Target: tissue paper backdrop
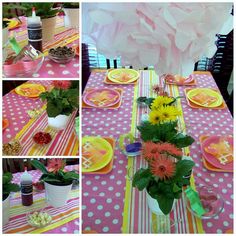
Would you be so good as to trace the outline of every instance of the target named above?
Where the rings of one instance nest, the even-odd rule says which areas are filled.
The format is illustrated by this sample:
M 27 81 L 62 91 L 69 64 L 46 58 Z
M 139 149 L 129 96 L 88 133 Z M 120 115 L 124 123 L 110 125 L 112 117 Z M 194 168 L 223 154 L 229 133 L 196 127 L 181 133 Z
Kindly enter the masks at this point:
M 114 59 L 120 56 L 122 65 L 131 65 L 135 68 L 142 68 L 153 65 L 158 74 L 168 73 L 188 75 L 194 70 L 194 63 L 198 61 L 202 56 L 212 57 L 217 49 L 215 45 L 215 34 L 220 33 L 227 34 L 232 28 L 232 17 L 230 14 L 232 7 L 232 3 L 179 3 L 87 3 L 83 4 L 83 42 L 93 44 L 97 47 L 97 51 L 110 59 Z M 225 33 L 221 31 L 224 24 L 229 22 Z

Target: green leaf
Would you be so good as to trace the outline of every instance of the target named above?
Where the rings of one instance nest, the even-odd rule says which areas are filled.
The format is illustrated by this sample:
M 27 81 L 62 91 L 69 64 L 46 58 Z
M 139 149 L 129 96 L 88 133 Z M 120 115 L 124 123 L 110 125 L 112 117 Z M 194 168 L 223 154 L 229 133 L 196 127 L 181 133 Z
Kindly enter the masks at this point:
M 4 184 L 10 183 L 13 178 L 13 177 L 12 173 L 8 172 L 7 172 L 3 174 L 3 181 L 2 179 L 3 183 Z
M 172 122 L 168 122 L 160 124 L 152 125 L 149 121 L 145 122 L 141 125 L 136 128 L 141 132 L 141 137 L 144 142 L 149 141 L 160 140 L 158 141 L 166 142 L 172 139 L 177 133 L 176 127 L 177 125 L 177 121 Z
M 68 105 L 66 106 L 70 105 L 70 104 L 67 99 L 68 98 L 63 98 L 62 101 L 63 106 L 64 105 Z
M 79 179 L 79 174 L 76 173 L 72 171 L 68 172 L 67 171 L 64 175 L 64 179 L 68 180 L 71 179 Z
M 171 137 L 173 138 L 169 141 L 174 144 L 179 148 L 181 148 L 189 146 L 195 141 L 191 136 L 185 135 L 181 133 L 179 133 L 173 137 Z
M 56 116 L 61 114 L 62 110 L 62 106 L 60 106 L 58 102 L 58 104 L 56 104 L 52 101 L 50 99 L 47 103 L 47 113 L 49 117 L 56 117 Z
M 182 192 L 182 188 L 181 188 L 177 185 L 174 183 L 173 188 L 173 192 L 176 193 L 180 191 Z
M 174 198 L 168 198 L 163 194 L 159 194 L 161 195 L 158 195 L 156 199 L 157 199 L 159 206 L 161 210 L 165 215 L 169 214 L 172 209 L 173 204 L 174 200 Z
M 31 160 L 32 167 L 33 165 L 35 168 L 39 170 L 44 174 L 48 174 L 48 172 L 45 166 L 44 165 L 44 164 L 37 160 Z
M 147 187 L 149 183 L 152 179 L 152 175 L 149 169 L 144 169 L 142 168 L 138 170 L 135 174 L 133 179 L 132 184 L 133 187 L 137 187 L 139 191 L 141 191 L 146 187 Z
M 189 173 L 192 169 L 195 164 L 193 161 L 187 160 L 181 160 L 176 163 L 176 172 L 174 177 L 172 177 L 176 180 L 184 178 L 182 177 L 188 175 Z
M 12 192 L 16 192 L 20 190 L 20 189 L 19 185 L 11 183 L 10 183 L 3 185 L 3 194 L 10 194 Z
M 55 178 L 51 177 L 47 177 L 43 179 L 43 181 L 48 182 L 56 182 L 61 183 L 62 181 L 61 180 L 54 177 Z

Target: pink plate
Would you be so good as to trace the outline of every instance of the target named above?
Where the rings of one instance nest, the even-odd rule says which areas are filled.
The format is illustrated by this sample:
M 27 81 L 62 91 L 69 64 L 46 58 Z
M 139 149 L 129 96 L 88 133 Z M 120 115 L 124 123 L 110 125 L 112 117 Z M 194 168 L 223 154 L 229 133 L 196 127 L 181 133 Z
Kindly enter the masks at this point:
M 120 101 L 120 94 L 118 91 L 111 89 L 106 88 L 102 88 L 100 89 L 93 89 L 87 92 L 86 93 L 83 98 L 84 102 L 88 105 L 94 107 L 96 107 L 103 108 L 112 106 L 116 104 Z
M 219 143 L 221 136 L 211 136 L 207 138 L 202 142 L 201 149 L 204 156 L 207 161 L 214 166 L 220 169 L 231 170 L 233 170 L 233 161 L 224 165 L 219 162 L 221 161 L 218 161 L 216 157 L 215 157 L 211 154 L 206 151 L 205 150 L 206 147 L 209 147 L 210 144 L 215 143 Z M 234 147 L 233 146 L 233 138 L 231 137 L 226 137 L 228 142 L 229 142 L 230 146 Z

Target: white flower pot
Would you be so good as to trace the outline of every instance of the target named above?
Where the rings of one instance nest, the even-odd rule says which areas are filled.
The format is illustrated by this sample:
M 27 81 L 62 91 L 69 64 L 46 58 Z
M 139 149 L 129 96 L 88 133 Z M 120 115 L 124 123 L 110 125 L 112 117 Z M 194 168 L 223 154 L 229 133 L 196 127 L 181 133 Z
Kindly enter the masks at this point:
M 56 129 L 60 130 L 65 129 L 70 118 L 70 116 L 63 115 L 59 115 L 55 117 L 48 117 L 48 125 L 53 128 Z
M 40 20 L 42 21 L 42 38 L 43 42 L 45 42 L 50 41 L 54 39 L 55 30 L 56 26 L 56 16 L 53 17 L 45 19 Z
M 55 207 L 55 208 L 64 206 L 67 202 L 69 195 L 70 192 L 72 187 L 72 184 L 64 186 L 59 186 L 50 184 L 45 182 L 45 196 L 47 201 L 51 206 Z
M 64 20 L 65 27 L 75 28 L 79 29 L 79 8 L 69 9 L 71 8 L 65 8 L 63 9 L 65 13 Z
M 161 210 L 160 208 L 157 200 L 153 198 L 146 192 L 148 206 L 152 212 L 158 215 L 165 215 Z M 176 200 L 174 200 L 172 208 L 173 210 L 174 203 L 175 205 Z
M 8 223 L 9 222 L 10 214 L 10 195 L 3 201 L 2 205 L 3 203 L 2 208 L 2 215 L 3 213 L 2 217 L 3 221 L 2 224 L 4 225 Z
M 2 31 L 2 41 L 3 39 L 2 43 L 3 42 L 2 46 L 3 46 L 7 43 L 8 39 L 8 28 L 4 28 Z M 3 61 L 4 63 L 7 57 L 7 47 L 6 47 L 2 50 L 3 56 Z

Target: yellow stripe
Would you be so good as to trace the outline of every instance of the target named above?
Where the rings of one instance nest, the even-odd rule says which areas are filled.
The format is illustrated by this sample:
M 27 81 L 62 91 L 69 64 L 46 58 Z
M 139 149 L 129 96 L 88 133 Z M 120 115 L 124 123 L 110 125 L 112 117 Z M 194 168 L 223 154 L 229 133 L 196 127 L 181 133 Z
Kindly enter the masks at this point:
M 76 141 L 71 155 L 74 156 L 76 156 L 78 152 L 79 148 L 79 141 L 76 137 Z
M 205 233 L 204 228 L 203 230 L 202 220 L 200 218 L 194 217 L 196 219 L 197 229 L 198 232 L 196 233 Z M 181 124 L 183 125 L 184 129 L 186 128 L 184 120 L 183 111 L 181 104 L 181 100 L 179 99 L 178 98 L 177 105 L 180 110 L 182 115 L 180 117 Z M 193 189 L 196 189 L 195 182 L 195 180 L 193 174 L 192 175 L 190 180 L 190 184 Z M 179 91 L 177 86 L 173 86 L 174 91 L 175 89 L 176 96 L 179 96 Z M 186 155 L 190 153 L 190 151 L 189 147 L 185 147 L 187 148 L 184 148 L 184 152 Z
M 132 189 L 132 183 L 127 177 L 126 182 L 126 189 L 125 194 L 124 209 L 123 216 L 122 233 L 129 233 L 129 223 L 130 217 L 129 219 L 130 209 L 130 201 Z M 137 106 L 136 104 L 138 96 L 138 90 L 139 86 L 137 82 L 134 87 L 133 107 L 132 114 L 131 128 L 131 132 L 134 136 L 135 134 L 136 124 Z M 128 157 L 128 159 L 127 170 L 128 170 L 133 167 L 134 158 L 132 157 Z
M 28 123 L 22 128 L 20 132 L 16 134 L 15 139 L 19 139 L 25 132 L 25 131 L 29 129 L 29 128 L 36 120 L 37 119 L 40 117 L 37 117 L 35 118 L 30 119 Z M 42 110 L 45 110 L 46 109 L 46 105 L 47 104 L 43 105 Z
M 50 225 L 43 228 L 37 229 L 30 232 L 30 233 L 35 234 L 43 233 L 44 232 L 54 229 L 63 225 L 71 221 L 79 218 L 79 216 L 80 215 L 76 214 L 74 215 L 73 215 L 69 217 L 67 217 L 67 218 L 55 223 L 51 224 Z

